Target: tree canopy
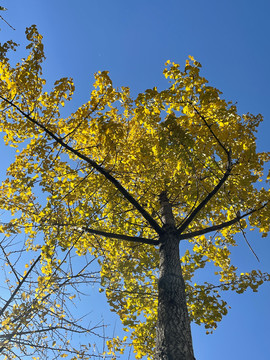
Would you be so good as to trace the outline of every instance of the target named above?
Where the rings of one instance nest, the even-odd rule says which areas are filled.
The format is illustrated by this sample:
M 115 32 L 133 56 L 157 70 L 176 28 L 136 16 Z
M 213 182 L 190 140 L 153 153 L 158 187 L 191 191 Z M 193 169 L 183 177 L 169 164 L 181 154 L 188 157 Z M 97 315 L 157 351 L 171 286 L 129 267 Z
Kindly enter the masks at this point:
M 264 173 L 265 164 L 269 159 L 270 153 L 259 153 L 256 148 L 256 133 L 263 116 L 249 114 L 239 115 L 235 104 L 224 100 L 220 91 L 210 86 L 205 78 L 200 75 L 201 64 L 190 56 L 182 71 L 178 64 L 168 61 L 163 72 L 169 83 L 167 90 L 148 89 L 133 99 L 127 86 L 115 89 L 107 71 L 95 73 L 95 84 L 88 101 L 66 118 L 62 117 L 61 109 L 71 100 L 75 88 L 72 79 L 62 78 L 55 82 L 53 89 L 49 90 L 42 76 L 42 64 L 45 58 L 41 36 L 34 25 L 25 31 L 29 42 L 27 57 L 13 66 L 9 60 L 9 52 L 17 48 L 12 41 L 1 45 L 0 86 L 0 128 L 4 135 L 5 144 L 16 149 L 16 158 L 7 170 L 7 179 L 2 182 L 0 196 L 1 208 L 11 213 L 9 222 L 1 225 L 1 231 L 6 234 L 25 232 L 27 250 L 39 253 L 43 274 L 39 286 L 46 280 L 53 286 L 53 275 L 60 261 L 56 249 L 75 249 L 79 257 L 89 252 L 99 260 L 101 280 L 101 291 L 105 291 L 111 309 L 119 315 L 138 359 L 153 354 L 156 332 L 157 310 L 158 248 L 164 229 L 164 222 L 160 209 L 160 196 L 165 193 L 171 205 L 179 239 L 190 242 L 181 255 L 182 270 L 186 285 L 187 302 L 190 319 L 198 324 L 204 324 L 208 332 L 212 330 L 227 312 L 227 304 L 220 295 L 221 290 L 233 290 L 241 294 L 249 287 L 256 291 L 259 285 L 270 280 L 269 275 L 256 270 L 240 273 L 230 258 L 230 248 L 237 245 L 238 234 L 245 238 L 245 230 L 258 228 L 263 237 L 269 233 L 269 174 Z M 196 270 L 207 267 L 212 271 L 216 281 L 196 282 Z M 121 341 L 116 339 L 107 345 L 112 348 Z

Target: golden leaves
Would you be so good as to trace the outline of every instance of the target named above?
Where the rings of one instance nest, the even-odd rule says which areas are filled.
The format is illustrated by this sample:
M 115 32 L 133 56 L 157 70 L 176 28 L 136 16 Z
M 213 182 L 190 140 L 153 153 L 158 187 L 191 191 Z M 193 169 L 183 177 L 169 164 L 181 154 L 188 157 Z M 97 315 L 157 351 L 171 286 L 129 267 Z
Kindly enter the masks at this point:
M 257 183 L 263 179 L 264 163 L 269 160 L 269 153 L 258 154 L 256 148 L 256 130 L 263 117 L 249 114 L 240 116 L 235 105 L 222 99 L 222 93 L 207 82 L 200 74 L 201 65 L 190 56 L 183 71 L 179 65 L 168 61 L 164 73 L 171 86 L 161 91 L 154 87 L 132 99 L 128 87 L 115 89 L 107 71 L 97 72 L 89 100 L 65 119 L 60 112 L 66 101 L 72 100 L 74 89 L 73 79 L 63 78 L 55 82 L 52 91 L 44 90 L 45 81 L 41 76 L 41 63 L 45 59 L 41 37 L 34 26 L 27 30 L 29 55 L 13 68 L 4 54 L 0 67 L 1 102 L 0 127 L 7 145 L 14 146 L 18 152 L 13 164 L 9 167 L 6 181 L 2 184 L 0 196 L 1 208 L 18 217 L 2 228 L 8 235 L 25 227 L 28 238 L 28 249 L 41 249 L 43 276 L 39 278 L 39 288 L 42 289 L 59 263 L 55 257 L 55 248 L 69 249 L 73 246 L 79 256 L 88 252 L 99 258 L 101 269 L 101 281 L 111 308 L 118 313 L 124 325 L 131 330 L 131 339 L 139 358 L 152 351 L 154 338 L 158 253 L 152 246 L 101 238 L 83 231 L 83 226 L 114 233 L 156 239 L 156 233 L 138 210 L 101 174 L 84 159 L 91 159 L 119 182 L 161 226 L 158 195 L 166 189 L 171 202 L 176 221 L 179 226 L 221 180 L 228 166 L 228 151 L 231 155 L 232 170 L 227 180 L 207 205 L 199 211 L 187 231 L 195 231 L 233 219 L 239 211 L 243 213 L 259 208 L 269 200 L 269 193 Z M 241 292 L 250 287 L 256 291 L 262 277 L 258 272 L 238 276 L 236 267 L 231 264 L 229 247 L 236 244 L 233 236 L 249 225 L 242 220 L 227 229 L 223 229 L 213 238 L 198 237 L 191 240 L 190 252 L 186 252 L 182 259 L 191 316 L 196 323 L 204 323 L 207 328 L 215 327 L 227 310 L 227 304 L 220 299 L 218 291 L 212 291 L 211 284 L 194 284 L 195 271 L 212 263 L 215 267 L 215 274 L 220 281 L 223 290 L 231 289 Z M 269 205 L 254 213 L 248 218 L 250 224 L 266 235 L 269 230 Z M 113 356 L 115 351 L 122 351 L 122 342 L 117 339 L 107 344 Z M 44 244 L 34 244 L 37 233 L 43 235 Z M 61 144 L 49 136 L 49 132 L 61 140 Z M 39 123 L 29 122 L 28 113 Z M 149 339 L 142 344 L 143 337 Z M 13 46 L 7 43 L 6 49 Z M 145 321 L 137 321 L 143 317 Z

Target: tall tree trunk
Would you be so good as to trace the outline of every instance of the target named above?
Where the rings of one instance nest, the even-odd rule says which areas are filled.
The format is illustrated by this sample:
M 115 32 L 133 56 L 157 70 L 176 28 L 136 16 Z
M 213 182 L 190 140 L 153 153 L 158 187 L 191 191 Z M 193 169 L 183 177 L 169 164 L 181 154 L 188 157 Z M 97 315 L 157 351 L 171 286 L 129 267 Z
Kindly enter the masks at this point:
M 195 360 L 193 352 L 192 340 L 189 320 L 186 302 L 185 287 L 181 269 L 179 250 L 179 240 L 176 234 L 176 229 L 172 209 L 165 192 L 160 195 L 161 211 L 163 223 L 164 234 L 161 239 L 160 252 L 159 277 L 158 290 L 159 294 L 158 301 L 158 315 L 157 332 L 156 347 L 154 360 Z

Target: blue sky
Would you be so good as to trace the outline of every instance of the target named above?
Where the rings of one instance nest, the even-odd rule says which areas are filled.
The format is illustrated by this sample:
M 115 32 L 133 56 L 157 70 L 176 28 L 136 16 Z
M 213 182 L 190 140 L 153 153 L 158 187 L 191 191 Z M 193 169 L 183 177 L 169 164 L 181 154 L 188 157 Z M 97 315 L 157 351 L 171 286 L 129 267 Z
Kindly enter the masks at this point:
M 76 91 L 71 108 L 76 107 L 87 100 L 93 79 L 93 74 L 99 70 L 108 70 L 115 86 L 130 86 L 133 95 L 155 86 L 162 88 L 167 86 L 162 74 L 165 61 L 169 59 L 184 66 L 186 58 L 191 55 L 203 64 L 203 74 L 211 84 L 222 91 L 226 99 L 237 103 L 240 113 L 261 113 L 265 118 L 258 134 L 258 146 L 261 151 L 269 151 L 270 116 L 269 97 L 270 72 L 269 67 L 270 45 L 269 0 L 229 0 L 225 1 L 209 0 L 182 1 L 178 0 L 138 0 L 134 1 L 122 0 L 82 0 L 77 2 L 68 0 L 48 0 L 44 1 L 32 0 L 2 0 L 0 4 L 9 10 L 0 14 L 17 30 L 13 31 L 1 20 L 0 42 L 10 39 L 25 45 L 24 29 L 32 24 L 37 24 L 39 31 L 43 35 L 47 59 L 44 69 L 44 75 L 50 86 L 58 77 L 69 76 L 74 78 Z M 265 360 L 270 359 L 270 312 L 269 308 L 270 284 L 263 284 L 258 293 L 247 292 L 243 295 L 225 294 L 232 308 L 213 335 L 206 335 L 202 327 L 192 326 L 195 355 L 198 360 L 226 359 Z M 270 272 L 270 237 L 262 239 L 259 234 L 253 233 L 247 236 L 260 260 L 259 264 L 246 245 L 243 238 L 239 238 L 239 247 L 234 251 L 232 256 L 240 271 L 244 272 L 255 268 Z M 12 152 L 0 145 L 5 160 L 1 173 L 3 177 L 4 168 L 12 158 Z M 96 313 L 108 315 L 103 305 L 97 305 Z M 24 54 L 23 45 L 17 53 L 17 60 Z

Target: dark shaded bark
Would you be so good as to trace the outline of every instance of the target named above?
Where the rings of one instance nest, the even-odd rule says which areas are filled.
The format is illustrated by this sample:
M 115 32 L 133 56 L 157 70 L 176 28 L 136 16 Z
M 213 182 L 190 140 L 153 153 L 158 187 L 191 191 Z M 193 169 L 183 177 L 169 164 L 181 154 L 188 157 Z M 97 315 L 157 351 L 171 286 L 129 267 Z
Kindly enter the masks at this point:
M 173 217 L 171 206 L 164 192 L 160 197 L 164 234 L 160 238 L 160 255 L 158 291 L 159 295 L 158 300 L 158 318 L 157 331 L 156 348 L 154 358 L 156 360 L 195 360 L 193 353 L 192 339 L 191 335 L 190 324 L 186 302 L 185 287 L 184 280 L 182 275 L 179 251 L 179 240 Z

